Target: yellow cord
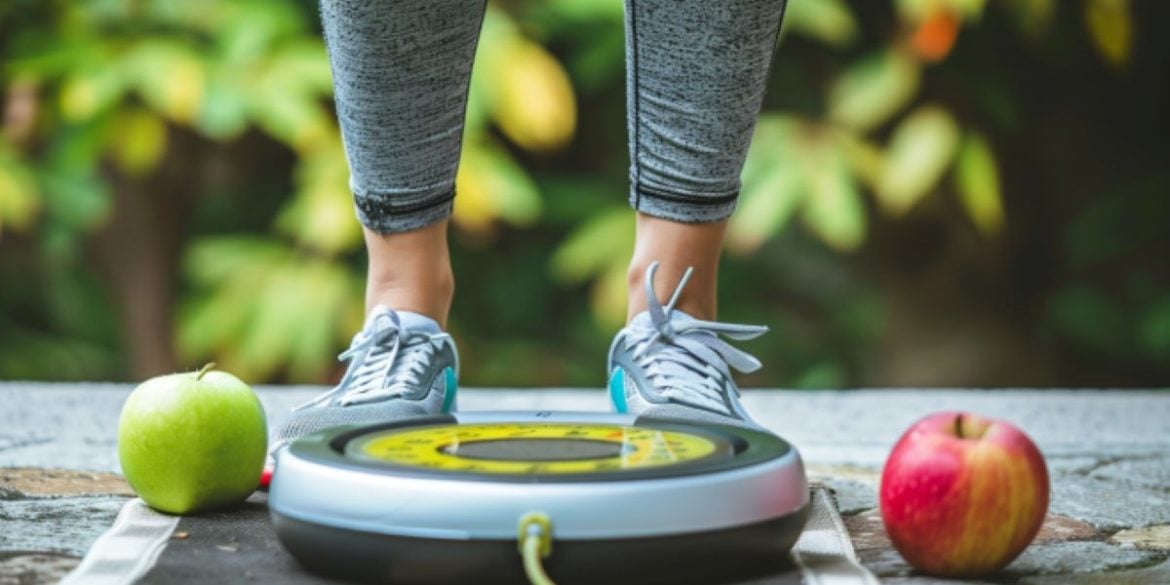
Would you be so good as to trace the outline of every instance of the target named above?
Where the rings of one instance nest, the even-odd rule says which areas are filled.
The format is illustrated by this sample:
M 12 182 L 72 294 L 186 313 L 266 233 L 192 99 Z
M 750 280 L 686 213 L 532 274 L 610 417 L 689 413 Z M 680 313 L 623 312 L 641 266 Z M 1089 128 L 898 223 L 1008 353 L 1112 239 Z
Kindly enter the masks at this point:
M 536 512 L 531 512 L 522 517 L 519 522 L 518 531 L 518 545 L 527 577 L 532 585 L 556 585 L 543 569 L 541 559 L 548 556 L 552 551 L 551 522 L 546 515 Z

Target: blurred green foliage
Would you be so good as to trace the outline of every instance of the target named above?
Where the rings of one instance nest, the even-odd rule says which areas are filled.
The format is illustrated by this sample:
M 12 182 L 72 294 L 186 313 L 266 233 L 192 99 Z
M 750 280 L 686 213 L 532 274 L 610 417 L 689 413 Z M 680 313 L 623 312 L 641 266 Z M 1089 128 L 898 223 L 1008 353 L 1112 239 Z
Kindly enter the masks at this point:
M 769 367 L 751 383 L 805 387 L 900 383 L 1150 384 L 1170 373 L 1170 279 L 1165 264 L 1167 229 L 1165 154 L 1165 68 L 1157 63 L 1158 41 L 1137 26 L 1167 15 L 1160 5 L 1119 0 L 856 0 L 794 0 L 790 4 L 766 102 L 747 162 L 740 208 L 730 224 L 721 292 L 725 318 L 770 324 L 774 332 L 752 347 Z M 0 7 L 0 81 L 5 107 L 0 170 L 0 378 L 131 378 L 212 359 L 251 381 L 326 382 L 338 374 L 333 357 L 360 325 L 364 260 L 331 100 L 330 74 L 314 3 L 273 0 L 89 0 L 80 2 L 13 0 Z M 626 266 L 633 243 L 633 218 L 626 204 L 622 0 L 509 0 L 491 4 L 485 19 L 473 78 L 456 199 L 454 261 L 460 285 L 451 327 L 460 340 L 469 384 L 599 384 L 607 340 L 624 318 Z M 966 369 L 922 362 L 923 374 L 888 366 L 934 329 L 945 330 L 973 365 Z M 908 287 L 928 295 L 917 322 L 898 308 L 916 302 Z M 1109 141 L 1137 140 L 1145 159 L 1135 161 Z M 987 338 L 985 312 L 1004 327 Z M 1079 84 L 1066 103 L 1045 102 Z M 1133 108 L 1132 117 L 1118 119 L 1118 103 Z

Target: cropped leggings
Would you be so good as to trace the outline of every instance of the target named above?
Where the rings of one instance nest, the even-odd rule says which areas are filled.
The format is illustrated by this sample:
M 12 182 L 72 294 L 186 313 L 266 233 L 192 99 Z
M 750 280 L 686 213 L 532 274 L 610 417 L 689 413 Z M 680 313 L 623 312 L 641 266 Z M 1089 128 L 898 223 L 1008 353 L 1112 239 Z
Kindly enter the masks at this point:
M 335 99 L 358 217 L 364 226 L 381 233 L 408 231 L 436 222 L 451 214 L 470 74 L 483 16 L 484 0 L 322 0 L 322 16 L 335 87 Z M 735 208 L 743 164 L 760 107 L 786 0 L 625 0 L 628 138 L 631 164 L 629 201 L 636 211 L 679 222 L 711 222 L 726 219 Z

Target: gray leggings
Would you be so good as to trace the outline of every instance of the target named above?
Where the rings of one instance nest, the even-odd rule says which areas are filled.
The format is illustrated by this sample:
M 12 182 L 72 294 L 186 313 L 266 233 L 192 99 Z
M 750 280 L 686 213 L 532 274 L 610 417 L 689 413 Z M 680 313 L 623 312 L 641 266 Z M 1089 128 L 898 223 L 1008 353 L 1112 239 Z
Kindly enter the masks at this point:
M 334 77 L 336 105 L 349 165 L 358 218 L 368 228 L 383 233 L 416 230 L 451 214 L 470 72 L 483 16 L 484 0 L 322 0 L 323 23 Z M 627 119 L 631 163 L 629 200 L 633 208 L 653 216 L 684 222 L 711 222 L 726 219 L 734 210 L 740 187 L 740 175 L 761 102 L 786 0 L 626 0 Z

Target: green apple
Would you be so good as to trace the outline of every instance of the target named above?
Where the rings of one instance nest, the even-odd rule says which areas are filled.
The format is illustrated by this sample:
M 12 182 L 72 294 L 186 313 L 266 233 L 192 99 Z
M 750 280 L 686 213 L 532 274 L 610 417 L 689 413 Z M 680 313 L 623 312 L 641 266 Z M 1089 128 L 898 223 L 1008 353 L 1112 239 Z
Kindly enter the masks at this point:
M 184 514 L 231 506 L 245 500 L 258 486 L 267 451 L 267 425 L 264 411 L 256 395 L 248 385 L 229 373 L 211 370 L 214 364 L 209 364 L 199 371 L 165 375 L 145 381 L 132 392 L 122 410 L 118 433 L 119 457 L 124 475 L 137 494 L 151 507 L 171 514 Z

